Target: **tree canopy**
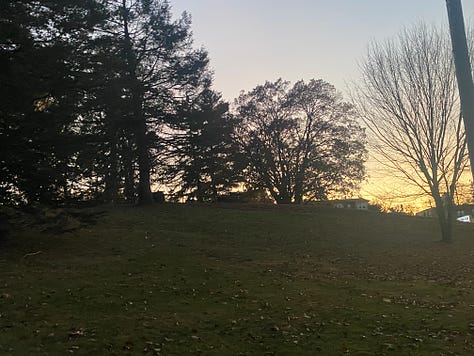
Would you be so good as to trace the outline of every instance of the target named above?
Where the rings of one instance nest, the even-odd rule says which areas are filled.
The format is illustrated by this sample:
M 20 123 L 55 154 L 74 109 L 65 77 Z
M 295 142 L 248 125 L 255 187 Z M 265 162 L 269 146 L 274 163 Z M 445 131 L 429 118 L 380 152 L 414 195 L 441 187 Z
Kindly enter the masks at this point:
M 221 99 L 220 95 L 210 89 L 206 89 L 198 96 L 180 107 L 176 114 L 176 120 L 169 122 L 167 133 L 163 133 L 161 137 L 161 148 L 158 157 L 163 161 L 161 182 L 170 186 L 175 199 L 184 198 L 189 201 L 216 201 L 219 196 L 238 186 L 242 179 L 238 149 L 235 138 L 235 133 L 237 121 L 229 112 L 229 105 Z
M 267 82 L 246 93 L 241 94 L 237 101 L 237 114 L 241 121 L 238 137 L 243 153 L 247 161 L 246 175 L 249 183 L 254 186 L 266 188 L 278 203 L 300 203 L 304 200 L 320 200 L 336 194 L 347 194 L 355 189 L 364 177 L 365 143 L 365 133 L 357 123 L 352 106 L 344 101 L 332 85 L 321 80 L 299 81 L 292 86 L 286 81 L 280 79 L 275 82 Z

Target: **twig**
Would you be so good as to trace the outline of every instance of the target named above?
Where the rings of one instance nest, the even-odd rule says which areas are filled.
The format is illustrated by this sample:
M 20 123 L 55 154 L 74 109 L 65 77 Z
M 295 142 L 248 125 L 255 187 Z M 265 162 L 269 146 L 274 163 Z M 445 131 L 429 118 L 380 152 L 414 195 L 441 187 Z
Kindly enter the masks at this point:
M 42 253 L 42 251 L 38 251 L 33 253 L 28 253 L 23 256 L 22 259 L 24 259 L 31 256 L 37 255 L 41 253 Z

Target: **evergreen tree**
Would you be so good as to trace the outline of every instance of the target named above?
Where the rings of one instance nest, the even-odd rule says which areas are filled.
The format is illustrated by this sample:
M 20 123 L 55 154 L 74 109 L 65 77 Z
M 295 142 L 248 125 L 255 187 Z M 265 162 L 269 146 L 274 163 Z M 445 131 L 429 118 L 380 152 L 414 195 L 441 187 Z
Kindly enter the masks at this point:
M 101 30 L 102 36 L 115 39 L 113 47 L 123 61 L 120 74 L 124 79 L 121 93 L 127 102 L 127 109 L 123 114 L 132 132 L 134 153 L 138 167 L 138 204 L 147 204 L 152 202 L 150 183 L 150 175 L 153 158 L 152 147 L 156 146 L 153 141 L 158 136 L 152 133 L 158 131 L 168 114 L 174 111 L 177 102 L 186 96 L 193 95 L 200 86 L 209 84 L 210 79 L 207 69 L 208 58 L 205 50 L 193 50 L 189 18 L 185 13 L 178 21 L 172 21 L 169 2 L 159 0 L 141 0 L 135 1 L 125 0 L 107 1 L 108 22 Z
M 73 124 L 78 115 L 78 109 L 84 97 L 84 86 L 87 81 L 87 70 L 83 70 L 87 62 L 88 45 L 92 28 L 100 19 L 98 8 L 93 1 L 13 1 L 0 3 L 0 32 L 2 36 L 0 48 L 0 141 L 2 146 L 0 155 L 1 167 L 0 180 L 4 201 L 30 203 L 37 201 L 48 202 L 66 199 L 70 191 L 68 185 L 70 180 L 69 173 L 70 158 L 79 147 L 80 141 L 73 129 Z
M 167 182 L 175 185 L 175 192 L 178 198 L 184 197 L 188 200 L 205 201 L 216 201 L 218 196 L 236 185 L 240 178 L 239 160 L 237 159 L 238 153 L 234 138 L 236 120 L 229 113 L 229 105 L 221 100 L 220 95 L 207 88 L 194 100 L 181 109 L 177 115 L 177 121 L 170 125 L 169 135 L 163 137 L 163 149 L 162 154 L 167 164 L 164 176 Z

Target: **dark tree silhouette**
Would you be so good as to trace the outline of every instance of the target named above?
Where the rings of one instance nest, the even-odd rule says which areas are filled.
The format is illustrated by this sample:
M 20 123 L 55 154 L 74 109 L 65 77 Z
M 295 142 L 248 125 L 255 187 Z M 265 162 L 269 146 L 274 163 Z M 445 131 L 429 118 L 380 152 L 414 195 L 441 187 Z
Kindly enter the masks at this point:
M 229 105 L 221 99 L 221 95 L 209 89 L 206 89 L 189 103 L 183 103 L 177 113 L 174 122 L 170 120 L 167 132 L 162 134 L 161 141 L 161 155 L 163 162 L 167 162 L 163 176 L 164 182 L 175 187 L 174 191 L 177 198 L 200 201 L 216 201 L 219 195 L 223 194 L 236 185 L 240 177 L 238 153 L 234 138 L 236 121 L 229 113 Z
M 81 139 L 73 129 L 75 118 L 82 112 L 85 95 L 84 91 L 91 74 L 84 70 L 88 65 L 87 55 L 91 52 L 90 41 L 90 34 L 93 27 L 101 18 L 99 9 L 93 1 L 5 1 L 0 3 L 0 31 L 2 35 L 0 46 L 0 159 L 1 163 L 0 180 L 1 197 L 12 203 L 53 202 L 66 199 L 70 193 L 71 169 L 71 157 L 80 149 Z
M 151 132 L 158 130 L 160 125 L 179 100 L 191 92 L 197 91 L 200 86 L 209 83 L 210 79 L 207 69 L 208 58 L 205 50 L 193 50 L 190 28 L 190 18 L 185 13 L 178 21 L 171 21 L 170 4 L 164 0 L 136 0 L 116 0 L 107 2 L 108 20 L 106 25 L 100 29 L 103 36 L 112 38 L 116 41 L 112 48 L 116 55 L 123 59 L 122 72 L 118 73 L 125 79 L 121 93 L 128 101 L 127 117 L 133 130 L 135 155 L 138 166 L 138 204 L 148 204 L 153 202 L 150 185 L 150 177 L 152 157 L 150 149 L 153 145 Z
M 13 0 L 0 2 L 0 64 L 2 69 L 0 73 L 0 139 L 1 151 L 0 190 L 5 201 L 31 203 L 37 201 L 47 203 L 78 199 L 92 199 L 111 202 L 124 198 L 144 204 L 151 203 L 150 174 L 153 164 L 160 164 L 153 155 L 162 125 L 170 117 L 176 120 L 176 111 L 181 102 L 194 98 L 212 81 L 207 66 L 208 60 L 206 51 L 193 49 L 189 16 L 185 14 L 176 21 L 172 20 L 169 3 L 164 0 L 120 0 L 102 1 L 94 0 L 20 1 Z
M 257 187 L 266 188 L 278 204 L 300 203 L 304 200 L 326 199 L 330 194 L 347 194 L 355 190 L 364 176 L 365 142 L 364 132 L 355 121 L 351 105 L 343 101 L 332 85 L 320 80 L 312 80 L 307 83 L 299 81 L 292 88 L 289 83 L 280 79 L 275 82 L 267 82 L 247 93 L 241 94 L 237 101 L 237 114 L 241 121 L 239 139 L 244 154 L 248 159 L 247 170 L 248 182 Z

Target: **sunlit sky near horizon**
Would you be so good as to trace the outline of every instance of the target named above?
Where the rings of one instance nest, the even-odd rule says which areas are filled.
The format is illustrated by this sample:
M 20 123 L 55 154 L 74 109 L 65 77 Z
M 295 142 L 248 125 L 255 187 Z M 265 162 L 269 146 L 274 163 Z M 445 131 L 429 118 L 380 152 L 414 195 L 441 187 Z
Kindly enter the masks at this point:
M 170 0 L 173 13 L 177 16 L 185 11 L 191 14 L 193 35 L 197 47 L 203 46 L 208 50 L 215 75 L 214 87 L 223 94 L 224 99 L 232 100 L 243 90 L 247 91 L 268 80 L 275 80 L 280 77 L 293 82 L 300 79 L 322 78 L 334 85 L 343 92 L 346 82 L 357 79 L 358 71 L 357 62 L 363 58 L 368 44 L 372 40 L 381 40 L 394 36 L 404 27 L 422 20 L 428 23 L 440 24 L 447 23 L 445 0 L 294 0 L 290 1 L 276 0 Z M 463 0 L 463 7 L 466 20 L 474 20 L 474 0 Z
M 232 102 L 241 90 L 248 91 L 268 80 L 273 81 L 280 78 L 294 82 L 300 79 L 308 80 L 312 78 L 325 80 L 344 93 L 347 84 L 358 79 L 358 64 L 364 57 L 368 44 L 374 40 L 378 41 L 394 37 L 404 28 L 421 21 L 431 24 L 447 26 L 447 13 L 445 0 L 294 0 L 290 1 L 276 0 L 170 0 L 174 15 L 178 16 L 185 10 L 191 15 L 194 43 L 196 47 L 203 47 L 208 50 L 214 75 L 214 89 L 222 93 L 224 99 Z M 368 167 L 369 180 L 363 184 L 362 195 L 373 200 L 380 196 L 387 200 L 393 198 L 393 206 L 402 203 L 412 205 L 419 209 L 429 204 L 426 199 L 398 199 L 399 194 L 410 194 L 404 182 L 392 180 L 369 158 Z M 462 0 L 466 23 L 474 23 L 474 0 Z

